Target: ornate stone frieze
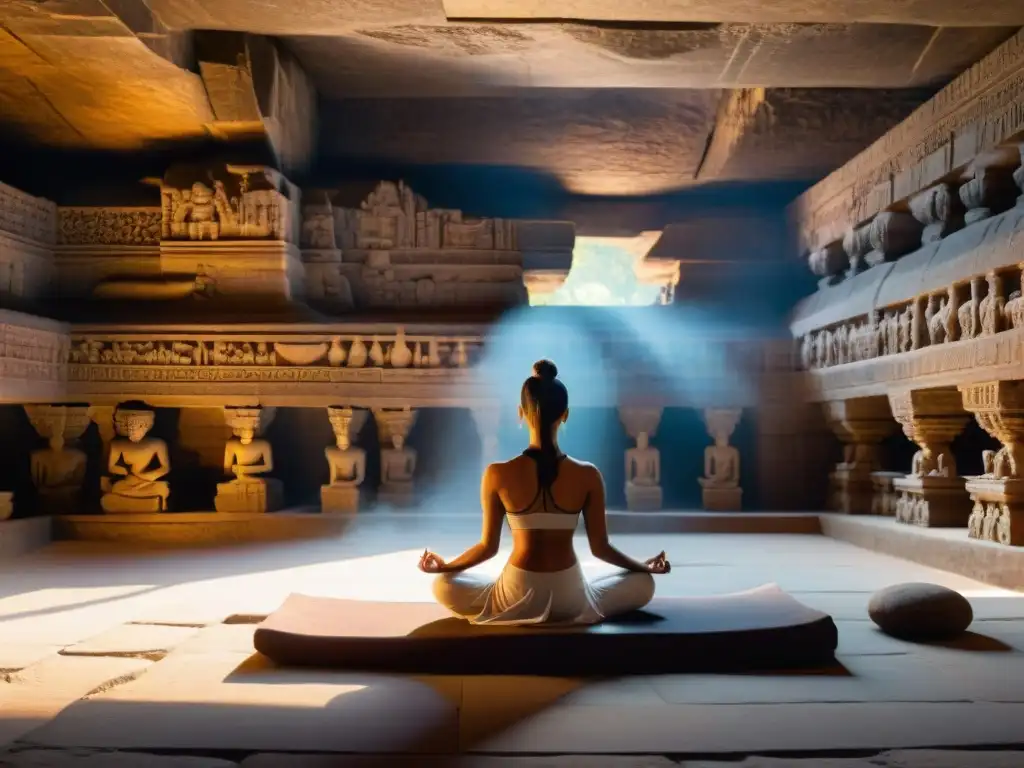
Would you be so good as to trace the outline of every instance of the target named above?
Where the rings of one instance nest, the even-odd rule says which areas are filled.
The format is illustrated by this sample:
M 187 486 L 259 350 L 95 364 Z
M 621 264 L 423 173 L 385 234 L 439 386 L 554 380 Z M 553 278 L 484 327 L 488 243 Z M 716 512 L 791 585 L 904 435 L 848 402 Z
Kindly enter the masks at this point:
M 133 207 L 59 207 L 58 212 L 57 244 L 62 245 L 133 245 L 150 246 L 159 244 L 162 225 L 161 209 L 157 208 Z
M 43 244 L 51 245 L 55 242 L 56 232 L 56 205 L 50 201 L 32 196 L 10 186 L 0 183 L 0 231 L 5 232 Z
M 264 239 L 297 243 L 300 228 L 299 191 L 279 173 L 267 167 L 226 165 L 211 169 L 174 169 L 165 177 L 161 186 L 161 239 L 198 241 L 207 240 Z
M 467 368 L 476 360 L 483 345 L 479 337 L 448 337 L 409 335 L 400 327 L 394 334 L 356 335 L 324 337 L 320 340 L 300 340 L 264 338 L 220 340 L 216 339 L 177 339 L 164 336 L 151 340 L 140 340 L 136 337 L 114 338 L 73 338 L 68 356 L 71 365 L 93 370 L 106 368 L 135 369 L 232 369 L 236 368 L 288 370 L 293 369 L 344 369 Z
M 814 250 L 841 238 L 845 231 L 866 221 L 895 202 L 910 196 L 972 160 L 978 153 L 1010 138 L 1024 127 L 1024 33 L 1019 33 L 959 77 L 906 119 L 849 162 L 806 192 L 793 204 L 804 252 Z
M 23 326 L 12 323 L 2 323 L 0 327 L 0 380 L 7 379 L 33 380 L 43 382 L 57 382 L 63 380 L 64 368 L 68 353 L 68 337 L 61 332 Z

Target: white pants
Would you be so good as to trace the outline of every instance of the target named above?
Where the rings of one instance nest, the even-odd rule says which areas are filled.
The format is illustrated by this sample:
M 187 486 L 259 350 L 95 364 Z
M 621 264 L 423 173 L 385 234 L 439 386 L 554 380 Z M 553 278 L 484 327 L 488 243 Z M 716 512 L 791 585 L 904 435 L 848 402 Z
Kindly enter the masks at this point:
M 440 575 L 434 582 L 433 588 L 435 599 L 455 614 L 475 624 L 527 625 L 532 624 L 593 624 L 605 619 L 642 608 L 652 600 L 655 590 L 653 576 L 648 573 L 620 571 L 588 583 L 578 563 L 571 568 L 556 572 L 532 572 L 507 565 L 496 580 L 468 572 Z

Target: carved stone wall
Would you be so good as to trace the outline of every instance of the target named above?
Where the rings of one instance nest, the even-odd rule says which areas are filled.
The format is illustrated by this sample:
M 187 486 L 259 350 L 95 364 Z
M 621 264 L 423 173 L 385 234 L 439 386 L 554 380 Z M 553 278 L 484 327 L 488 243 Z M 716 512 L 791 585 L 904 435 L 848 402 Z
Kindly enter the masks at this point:
M 58 214 L 57 245 L 98 245 L 153 246 L 159 244 L 161 233 L 161 212 L 160 208 L 138 207 L 59 207 Z
M 968 70 L 903 122 L 832 174 L 806 192 L 791 208 L 804 254 L 842 240 L 845 234 L 895 203 L 908 198 L 975 160 L 984 151 L 997 146 L 1024 130 L 1024 32 L 1019 33 Z
M 381 182 L 357 210 L 333 205 L 330 191 L 314 195 L 316 202 L 304 206 L 302 233 L 303 256 L 310 296 L 340 306 L 396 306 L 513 305 L 526 303 L 528 297 L 524 282 L 527 278 L 523 254 L 518 245 L 518 223 L 510 220 L 466 217 L 461 211 L 430 208 L 426 200 L 403 183 Z M 568 270 L 561 262 L 549 265 L 563 277 Z
M 58 323 L 6 310 L 0 310 L 0 402 L 29 403 L 59 401 L 64 399 L 66 394 L 66 364 L 69 340 L 66 329 Z
M 0 183 L 0 296 L 10 296 L 19 299 L 31 299 L 45 293 L 53 273 L 52 248 L 55 237 L 56 206 L 49 201 L 31 196 L 12 187 Z

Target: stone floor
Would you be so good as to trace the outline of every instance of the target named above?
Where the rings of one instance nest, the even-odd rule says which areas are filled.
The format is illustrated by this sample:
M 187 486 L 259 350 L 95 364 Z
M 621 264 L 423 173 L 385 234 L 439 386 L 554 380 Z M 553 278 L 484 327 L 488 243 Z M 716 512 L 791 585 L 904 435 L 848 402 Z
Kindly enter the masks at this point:
M 739 766 L 994 768 L 1024 767 L 1024 752 L 989 751 L 1024 745 L 1024 595 L 814 535 L 643 534 L 618 536 L 620 547 L 640 557 L 668 550 L 675 570 L 659 580 L 659 595 L 710 594 L 739 590 L 774 581 L 809 605 L 831 612 L 840 628 L 839 670 L 817 674 L 651 676 L 603 680 L 465 676 L 416 677 L 274 669 L 250 651 L 254 624 L 293 591 L 362 599 L 421 602 L 430 599 L 430 579 L 414 567 L 424 547 L 453 555 L 476 539 L 474 518 L 406 514 L 361 517 L 345 535 L 327 540 L 216 548 L 158 549 L 64 542 L 0 564 L 0 766 L 247 766 L 532 766 L 709 766 L 723 760 Z M 973 634 L 955 646 L 916 646 L 882 636 L 867 619 L 865 607 L 872 590 L 909 580 L 940 582 L 964 592 L 976 607 Z M 586 557 L 583 568 L 594 576 L 606 568 Z M 920 752 L 923 747 L 972 749 L 967 752 Z M 793 759 L 760 757 L 737 763 L 745 755 L 791 755 Z M 414 753 L 446 756 L 397 758 Z

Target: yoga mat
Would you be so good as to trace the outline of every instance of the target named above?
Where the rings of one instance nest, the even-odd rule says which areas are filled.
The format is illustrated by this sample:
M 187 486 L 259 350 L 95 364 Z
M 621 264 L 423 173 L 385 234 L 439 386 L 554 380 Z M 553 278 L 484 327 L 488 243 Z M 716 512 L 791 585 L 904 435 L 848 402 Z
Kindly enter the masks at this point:
M 646 609 L 592 626 L 548 627 L 474 626 L 432 603 L 369 602 L 294 594 L 256 628 L 254 648 L 279 665 L 420 673 L 457 674 L 614 675 L 683 672 L 722 672 L 819 666 L 832 663 L 839 636 L 831 616 L 803 605 L 772 583 L 744 592 L 710 597 L 656 598 Z

